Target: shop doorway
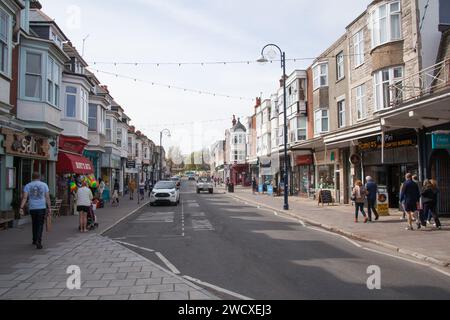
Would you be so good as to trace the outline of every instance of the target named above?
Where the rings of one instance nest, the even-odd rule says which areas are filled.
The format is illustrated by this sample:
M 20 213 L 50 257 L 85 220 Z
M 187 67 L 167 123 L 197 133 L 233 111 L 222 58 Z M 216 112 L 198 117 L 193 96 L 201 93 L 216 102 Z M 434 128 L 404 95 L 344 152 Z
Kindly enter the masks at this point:
M 387 184 L 389 187 L 389 207 L 392 208 L 399 208 L 400 202 L 400 188 L 403 181 L 402 182 L 401 166 L 390 166 L 388 172 L 388 179 Z
M 450 156 L 447 150 L 438 150 L 433 153 L 431 160 L 431 169 L 432 179 L 436 180 L 439 188 L 440 194 L 438 201 L 438 209 L 440 213 L 446 214 L 450 214 L 450 197 L 448 196 L 450 193 Z

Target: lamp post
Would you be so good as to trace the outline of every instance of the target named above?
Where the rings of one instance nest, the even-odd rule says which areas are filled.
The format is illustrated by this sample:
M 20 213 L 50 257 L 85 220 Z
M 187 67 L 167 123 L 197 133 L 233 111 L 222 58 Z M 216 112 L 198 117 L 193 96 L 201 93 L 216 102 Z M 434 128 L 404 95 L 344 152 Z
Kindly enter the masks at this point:
M 159 181 L 162 180 L 162 138 L 164 133 L 166 133 L 169 138 L 171 137 L 171 133 L 170 130 L 166 129 L 165 129 L 160 132 L 160 150 L 159 161 Z
M 280 53 L 281 57 L 281 67 L 283 71 L 283 90 L 284 124 L 284 178 L 283 176 L 284 182 L 284 210 L 289 210 L 288 185 L 288 135 L 287 130 L 288 132 L 287 117 L 287 101 L 286 94 L 287 96 L 286 85 L 286 57 L 285 52 L 282 51 L 280 47 L 274 44 L 268 44 L 262 49 L 261 54 L 261 58 L 256 61 L 262 63 L 267 63 L 268 61 L 264 54 L 265 50 L 269 47 L 274 47 L 278 49 Z

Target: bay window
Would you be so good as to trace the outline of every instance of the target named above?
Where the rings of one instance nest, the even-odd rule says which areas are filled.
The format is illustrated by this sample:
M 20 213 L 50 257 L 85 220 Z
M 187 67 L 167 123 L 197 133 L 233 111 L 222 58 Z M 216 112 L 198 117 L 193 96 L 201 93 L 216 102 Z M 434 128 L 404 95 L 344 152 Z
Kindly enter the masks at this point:
M 25 80 L 25 97 L 30 98 L 41 99 L 42 95 L 42 54 L 33 52 L 27 52 L 26 55 Z
M 51 104 L 57 106 L 59 106 L 59 99 L 60 91 L 59 87 L 60 77 L 60 68 L 51 57 L 48 57 L 47 62 L 47 101 Z
M 289 141 L 290 143 L 298 141 L 297 140 L 297 118 L 294 118 L 290 120 L 289 125 Z
M 5 74 L 9 72 L 8 64 L 9 62 L 9 43 L 10 37 L 9 33 L 10 31 L 10 16 L 4 11 L 0 8 L 0 72 Z
M 328 64 L 326 63 L 322 63 L 317 65 L 313 68 L 313 89 L 315 90 L 321 87 L 329 86 L 328 85 Z
M 65 116 L 71 118 L 75 118 L 77 113 L 76 114 L 77 96 L 77 92 L 78 92 L 76 87 L 68 86 L 66 88 L 66 101 Z
M 301 117 L 297 118 L 297 137 L 298 141 L 302 141 L 307 140 L 307 118 L 305 117 Z
M 372 47 L 378 46 L 388 42 L 399 40 L 401 39 L 401 10 L 399 0 L 394 2 L 387 3 L 379 6 L 374 9 L 371 14 L 370 21 L 372 33 Z
M 315 112 L 315 133 L 318 134 L 325 133 L 329 131 L 329 113 L 327 109 L 322 109 Z
M 375 106 L 375 110 L 377 111 L 388 108 L 390 107 L 392 102 L 396 100 L 401 99 L 401 92 L 403 73 L 403 67 L 395 67 L 377 71 L 374 75 Z
M 96 132 L 98 127 L 98 106 L 95 104 L 89 104 L 88 124 L 88 127 L 89 131 Z
M 88 123 L 88 93 L 86 90 L 82 89 L 81 90 L 81 102 L 82 116 L 81 120 L 86 123 Z
M 112 142 L 112 134 L 111 123 L 111 119 L 106 119 L 106 141 L 111 142 Z M 131 147 L 129 144 L 129 151 L 131 154 L 130 149 L 131 151 Z

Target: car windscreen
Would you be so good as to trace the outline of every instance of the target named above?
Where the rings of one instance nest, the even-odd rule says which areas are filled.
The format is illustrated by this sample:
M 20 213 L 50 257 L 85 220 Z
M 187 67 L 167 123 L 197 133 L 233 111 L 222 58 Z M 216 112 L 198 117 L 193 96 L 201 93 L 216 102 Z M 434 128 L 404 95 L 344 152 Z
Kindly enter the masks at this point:
M 176 187 L 175 183 L 170 181 L 162 181 L 164 182 L 159 182 L 155 185 L 154 189 L 175 189 Z
M 200 177 L 199 182 L 206 183 L 212 182 L 211 181 L 211 179 L 209 178 L 201 178 Z

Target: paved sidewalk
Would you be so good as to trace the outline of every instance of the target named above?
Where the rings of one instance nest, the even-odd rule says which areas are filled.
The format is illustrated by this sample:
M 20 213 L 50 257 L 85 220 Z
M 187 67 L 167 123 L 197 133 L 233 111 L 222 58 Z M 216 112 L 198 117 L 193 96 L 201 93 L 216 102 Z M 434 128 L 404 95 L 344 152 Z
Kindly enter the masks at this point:
M 450 219 L 446 218 L 441 219 L 443 225 L 442 230 L 436 230 L 433 226 L 414 231 L 406 231 L 406 223 L 400 220 L 402 213 L 394 211 L 390 217 L 380 217 L 380 221 L 366 224 L 362 222 L 354 224 L 354 207 L 347 205 L 318 207 L 317 202 L 297 197 L 290 197 L 290 209 L 289 214 L 294 215 L 307 223 L 322 227 L 328 230 L 348 236 L 358 240 L 367 241 L 404 254 L 410 255 L 422 260 L 442 266 L 450 266 Z M 273 197 L 266 195 L 253 195 L 251 189 L 237 187 L 234 194 L 230 195 L 257 205 L 264 206 L 276 211 L 283 211 L 283 197 Z
M 154 300 L 208 300 L 217 298 L 205 290 L 173 274 L 125 247 L 101 236 L 102 232 L 133 212 L 146 203 L 137 204 L 137 201 L 122 200 L 119 208 L 107 207 L 96 212 L 101 227 L 98 231 L 87 234 L 78 234 L 78 216 L 60 217 L 54 222 L 52 232 L 44 235 L 44 250 L 38 251 L 31 244 L 31 225 L 25 225 L 20 228 L 0 232 L 0 300 L 33 300 L 37 299 L 74 300 L 83 299 L 94 300 L 103 299 L 110 300 L 114 299 L 125 300 L 133 299 Z M 71 264 L 81 268 L 81 290 L 68 290 L 66 284 L 68 278 L 67 269 Z

